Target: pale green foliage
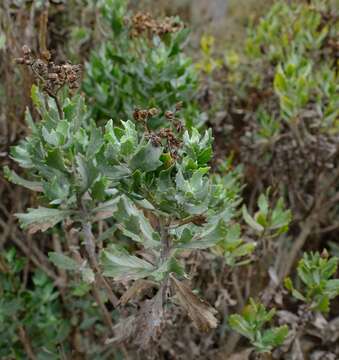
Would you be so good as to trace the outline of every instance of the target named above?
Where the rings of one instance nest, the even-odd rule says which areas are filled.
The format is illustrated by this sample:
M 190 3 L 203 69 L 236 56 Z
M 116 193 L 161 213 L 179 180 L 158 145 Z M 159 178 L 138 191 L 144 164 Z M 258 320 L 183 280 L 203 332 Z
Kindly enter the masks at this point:
M 313 1 L 309 4 L 303 1 L 293 1 L 289 4 L 285 1 L 277 1 L 268 12 L 256 25 L 249 28 L 244 54 L 234 52 L 234 49 L 227 47 L 224 65 L 228 70 L 226 76 L 231 92 L 244 101 L 248 101 L 250 96 L 259 94 L 259 103 L 250 104 L 256 112 L 256 121 L 254 134 L 254 140 L 258 143 L 265 145 L 276 141 L 285 130 L 285 123 L 292 127 L 304 121 L 304 117 L 311 109 L 312 113 L 312 121 L 325 132 L 332 134 L 338 132 L 339 100 L 337 65 L 334 45 L 339 33 L 339 22 L 336 13 L 336 7 L 328 1 Z M 210 49 L 214 42 L 209 41 L 208 53 L 202 48 L 203 56 L 208 58 L 203 61 L 207 64 L 218 63 Z M 218 88 L 218 81 L 215 81 L 216 93 L 222 92 L 223 87 Z M 213 114 L 219 109 L 215 106 L 209 111 Z M 279 100 L 277 110 L 276 96 Z M 222 99 L 227 103 L 230 98 Z M 212 78 L 213 67 L 210 70 Z M 208 72 L 204 70 L 205 77 Z
M 242 207 L 242 211 L 243 217 L 245 221 L 252 229 L 261 234 L 265 233 L 269 236 L 274 237 L 287 232 L 289 224 L 292 219 L 291 211 L 285 208 L 284 203 L 282 198 L 279 198 L 274 208 L 270 209 L 268 200 L 269 192 L 268 190 L 266 195 L 262 193 L 258 199 L 257 206 L 258 204 L 258 210 L 253 217 L 249 214 L 245 205 Z
M 241 315 L 237 314 L 230 315 L 229 324 L 232 329 L 249 339 L 251 343 L 255 348 L 257 352 L 269 352 L 283 343 L 288 333 L 288 328 L 286 325 L 278 327 L 272 327 L 266 328 L 267 323 L 271 321 L 275 313 L 274 309 L 267 311 L 263 305 L 251 299 L 250 304 L 245 307 Z
M 318 253 L 305 253 L 300 261 L 299 261 L 297 269 L 298 277 L 301 281 L 303 285 L 300 291 L 295 289 L 290 278 L 285 278 L 285 285 L 287 289 L 291 291 L 292 295 L 297 299 L 309 304 L 310 309 L 326 313 L 329 312 L 330 306 L 330 300 L 333 299 L 339 295 L 339 279 L 332 279 L 337 270 L 338 262 L 338 257 L 332 257 L 328 258 L 326 254 L 323 256 Z
M 188 29 L 182 29 L 177 32 L 165 34 L 163 36 L 143 34 L 134 37 L 131 21 L 131 16 L 127 10 L 128 0 L 105 0 L 98 5 L 101 23 L 105 31 L 106 41 L 100 45 L 99 49 L 93 51 L 90 59 L 86 66 L 86 75 L 83 82 L 83 88 L 89 100 L 91 112 L 95 120 L 106 120 L 112 118 L 120 119 L 131 118 L 135 108 L 150 108 L 154 106 L 163 112 L 172 109 L 178 101 L 183 101 L 184 106 L 183 110 L 186 124 L 189 128 L 194 124 L 201 123 L 203 119 L 199 114 L 193 100 L 193 93 L 197 88 L 197 77 L 191 64 L 191 59 L 184 55 L 182 50 L 188 35 Z M 150 126 L 155 128 L 162 124 L 162 118 L 153 118 Z
M 30 340 L 30 344 L 34 352 L 39 354 L 39 359 L 57 359 L 58 347 L 59 343 L 64 343 L 66 349 L 69 345 L 67 339 L 70 333 L 71 325 L 67 318 L 63 317 L 62 305 L 59 293 L 51 280 L 47 275 L 40 270 L 35 270 L 32 276 L 32 283 L 29 289 L 23 289 L 20 274 L 27 262 L 24 258 L 19 257 L 14 248 L 1 252 L 0 260 L 2 267 L 0 274 L 1 289 L 0 308 L 0 335 L 1 339 L 0 358 L 10 358 L 25 359 L 27 354 L 20 344 L 20 339 L 18 335 L 18 322 L 29 334 Z
M 318 7 L 313 7 L 301 2 L 290 5 L 282 1 L 278 1 L 270 10 L 260 22 L 256 29 L 251 31 L 247 43 L 247 51 L 250 56 L 260 57 L 262 53 L 260 48 L 263 46 L 267 47 L 267 55 L 270 61 L 281 61 L 285 59 L 286 55 L 294 51 L 300 53 L 317 50 L 321 47 L 321 45 L 329 31 L 333 32 L 334 30 L 327 27 L 320 27 L 321 19 L 320 13 L 316 9 Z
M 108 121 L 103 129 L 90 119 L 82 98 L 78 96 L 62 99 L 64 119 L 60 120 L 53 101 L 48 101 L 48 110 L 42 95 L 34 87 L 33 96 L 42 120 L 35 124 L 27 112 L 26 117 L 32 133 L 11 151 L 13 159 L 27 169 L 28 181 L 6 168 L 7 177 L 19 184 L 42 193 L 43 208 L 31 209 L 25 214 L 16 214 L 22 226 L 33 233 L 39 230 L 44 231 L 68 219 L 80 222 L 87 220 L 94 224 L 97 220 L 111 218 L 117 224 L 113 232 L 119 238 L 134 242 L 147 251 L 151 250 L 156 261 L 152 264 L 128 252 L 128 248 L 114 247 L 110 242 L 102 251 L 101 258 L 104 274 L 119 279 L 123 277 L 134 279 L 148 277 L 161 281 L 171 272 L 184 273 L 179 260 L 182 249 L 207 249 L 217 245 L 219 254 L 225 257 L 228 264 L 233 265 L 250 255 L 254 248 L 254 243 L 245 243 L 240 238 L 239 227 L 230 225 L 236 218 L 236 211 L 240 201 L 239 175 L 228 171 L 225 177 L 209 175 L 208 163 L 212 156 L 212 132 L 207 131 L 202 135 L 195 129 L 175 134 L 182 143 L 178 150 L 178 156 L 174 158 L 166 142 L 154 146 L 139 125 L 129 121 Z M 51 261 L 61 268 L 80 273 L 85 281 L 90 282 L 95 278 L 86 264 L 77 264 L 65 255 L 50 253 Z M 165 260 L 161 256 L 162 240 L 164 230 L 172 243 Z M 144 210 L 150 211 L 158 219 L 156 227 L 144 214 Z M 167 121 L 170 130 L 171 123 Z
M 279 134 L 281 129 L 281 123 L 276 119 L 274 115 L 269 114 L 268 112 L 263 109 L 260 109 L 257 111 L 258 131 L 255 135 L 257 139 L 255 139 L 259 142 L 266 143 L 272 141 L 272 143 Z

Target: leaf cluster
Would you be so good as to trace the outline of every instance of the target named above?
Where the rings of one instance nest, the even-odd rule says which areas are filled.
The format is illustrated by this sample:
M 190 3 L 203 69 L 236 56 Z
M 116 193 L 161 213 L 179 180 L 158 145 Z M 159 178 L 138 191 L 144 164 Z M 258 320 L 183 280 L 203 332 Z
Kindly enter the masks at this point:
M 174 32 L 169 32 L 161 35 L 154 33 L 150 35 L 142 33 L 137 36 L 134 35 L 133 18 L 127 11 L 127 1 L 116 0 L 104 1 L 100 8 L 101 15 L 100 20 L 105 31 L 106 41 L 101 44 L 99 48 L 93 52 L 86 66 L 86 73 L 83 83 L 83 88 L 89 100 L 92 117 L 97 120 L 107 120 L 111 118 L 123 119 L 131 118 L 135 108 L 151 108 L 155 106 L 163 113 L 167 110 L 173 109 L 176 103 L 182 101 L 184 105 L 184 116 L 187 127 L 201 123 L 202 119 L 193 100 L 193 94 L 197 87 L 197 77 L 194 71 L 190 58 L 183 54 L 183 48 L 188 35 L 188 30 L 181 26 Z M 150 126 L 157 129 L 162 123 L 161 118 L 153 118 Z M 174 20 L 180 25 L 180 19 Z
M 295 289 L 290 278 L 285 278 L 285 286 L 295 298 L 304 302 L 309 305 L 310 309 L 321 312 L 328 313 L 330 309 L 330 301 L 339 295 L 339 279 L 333 279 L 333 277 L 336 273 L 338 264 L 338 257 L 329 257 L 325 251 L 322 255 L 318 253 L 304 253 L 303 258 L 299 261 L 297 269 L 298 279 L 301 280 L 302 286 L 300 290 Z
M 257 303 L 251 298 L 250 304 L 245 307 L 241 315 L 237 314 L 230 315 L 229 324 L 232 329 L 249 339 L 251 343 L 255 348 L 257 352 L 262 353 L 269 352 L 276 347 L 282 344 L 288 334 L 288 328 L 286 325 L 278 327 L 272 327 L 265 329 L 267 323 L 271 321 L 275 313 L 274 309 L 267 311 L 265 307 L 261 303 Z
M 27 111 L 26 119 L 31 131 L 30 135 L 12 150 L 12 158 L 27 170 L 28 180 L 6 168 L 5 173 L 11 181 L 40 193 L 43 205 L 24 214 L 17 214 L 22 226 L 33 233 L 39 230 L 44 231 L 66 220 L 81 223 L 85 220 L 94 223 L 99 220 L 112 219 L 116 224 L 117 236 L 127 239 L 152 252 L 156 259 L 151 263 L 108 243 L 101 256 L 105 276 L 134 279 L 150 276 L 159 281 L 173 271 L 181 276 L 183 272 L 174 257 L 185 249 L 206 249 L 217 245 L 232 265 L 236 260 L 248 255 L 254 250 L 254 244 L 245 244 L 239 239 L 237 227 L 229 228 L 229 224 L 235 219 L 240 201 L 239 176 L 231 173 L 227 177 L 210 176 L 208 163 L 212 156 L 212 132 L 206 131 L 202 136 L 195 128 L 191 132 L 175 130 L 171 120 L 166 118 L 168 130 L 177 140 L 176 158 L 172 156 L 171 145 L 167 140 L 153 145 L 149 131 L 131 120 L 118 122 L 108 121 L 104 128 L 95 124 L 87 111 L 82 97 L 64 98 L 62 104 L 64 119 L 59 119 L 54 103 L 45 98 L 37 89 L 33 87 L 33 98 L 42 120 L 36 123 Z M 90 281 L 94 279 L 87 266 L 73 263 L 60 255 L 52 254 L 52 261 L 63 268 L 82 273 Z M 162 241 L 165 235 L 170 239 L 171 247 L 165 262 L 161 255 Z M 145 216 L 145 211 L 152 213 L 157 220 L 151 224 L 149 217 Z

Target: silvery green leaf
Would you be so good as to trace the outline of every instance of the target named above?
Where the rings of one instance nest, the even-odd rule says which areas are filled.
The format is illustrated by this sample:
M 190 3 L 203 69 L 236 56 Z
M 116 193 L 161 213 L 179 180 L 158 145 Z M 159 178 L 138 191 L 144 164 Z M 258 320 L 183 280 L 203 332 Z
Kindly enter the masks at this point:
M 190 238 L 188 236 L 185 242 L 177 246 L 177 248 L 194 249 L 205 249 L 215 245 L 220 241 L 226 236 L 226 230 L 225 225 L 222 220 L 220 222 L 212 224 L 207 225 L 202 228 L 198 228 L 201 230 L 189 241 L 186 241 Z
M 40 207 L 36 209 L 29 208 L 27 213 L 18 213 L 14 215 L 19 219 L 22 228 L 27 229 L 32 234 L 40 230 L 45 231 L 50 228 L 54 226 L 61 221 L 65 219 L 73 213 L 69 210 L 62 210 L 50 208 Z
M 96 220 L 108 218 L 113 217 L 113 215 L 117 210 L 117 205 L 120 199 L 119 195 L 118 197 L 115 198 L 102 203 L 90 211 L 94 214 Z
M 65 165 L 64 158 L 62 153 L 59 148 L 55 148 L 51 150 L 50 149 L 47 153 L 47 156 L 45 160 L 47 166 L 54 168 L 62 172 L 67 173 L 67 169 Z
M 100 128 L 97 128 L 95 124 L 92 124 L 90 128 L 90 136 L 89 141 L 86 152 L 86 157 L 89 158 L 93 157 L 98 153 L 102 146 L 104 142 L 103 136 L 102 132 Z
M 120 138 L 121 150 L 122 154 L 126 156 L 131 154 L 135 151 L 138 141 L 138 134 L 135 127 L 135 126 L 136 125 L 129 120 L 127 121 L 123 121 L 121 122 L 124 128 L 124 135 Z
M 114 181 L 118 181 L 128 177 L 131 175 L 131 171 L 126 165 L 120 164 L 122 165 L 117 165 L 109 166 L 111 165 L 100 166 L 100 169 L 103 174 L 104 175 L 110 180 Z
M 41 131 L 44 139 L 49 145 L 55 146 L 59 146 L 60 144 L 60 139 L 57 132 L 54 130 L 48 131 L 46 127 L 44 126 L 43 126 Z
M 243 217 L 245 221 L 250 227 L 259 232 L 262 232 L 264 229 L 264 227 L 254 220 L 254 218 L 249 214 L 245 205 L 243 205 L 242 210 Z
M 94 282 L 95 280 L 95 275 L 93 271 L 90 267 L 86 266 L 80 268 L 80 273 L 84 282 L 87 282 L 85 283 L 90 284 Z
M 229 317 L 229 323 L 231 328 L 239 333 L 244 336 L 250 339 L 254 339 L 253 332 L 250 326 L 248 323 L 241 315 L 237 314 L 234 314 Z
M 158 233 L 153 229 L 148 219 L 146 218 L 141 210 L 137 209 L 135 205 L 127 197 L 123 196 L 118 200 L 117 209 L 114 215 L 119 224 L 119 228 L 122 230 L 125 235 L 129 237 L 133 240 L 137 242 L 141 242 L 146 247 L 158 247 L 160 243 L 160 237 Z
M 77 168 L 79 174 L 79 178 L 81 186 L 81 191 L 84 192 L 88 190 L 92 185 L 94 181 L 95 181 L 99 174 L 97 167 L 94 165 L 93 160 L 89 159 L 87 160 L 84 156 L 80 154 L 76 156 Z
M 34 165 L 31 155 L 29 151 L 29 143 L 27 140 L 23 140 L 19 142 L 19 144 L 12 148 L 11 149 L 11 158 L 17 162 L 18 162 L 21 167 L 26 168 L 32 168 Z
M 24 187 L 28 189 L 33 191 L 42 192 L 43 190 L 42 183 L 38 181 L 31 181 L 24 179 L 18 175 L 15 171 L 9 169 L 7 165 L 4 168 L 4 174 L 7 179 L 13 183 Z
M 106 276 L 115 278 L 117 281 L 122 280 L 134 280 L 146 277 L 150 275 L 154 269 L 154 266 L 148 262 L 142 259 L 135 256 L 129 254 L 126 250 L 120 249 L 115 246 L 111 246 L 110 248 L 101 252 L 101 262 L 103 269 L 103 275 Z
M 140 146 L 130 161 L 129 165 L 133 171 L 138 169 L 144 172 L 148 172 L 153 171 L 159 168 L 162 164 L 160 157 L 162 153 L 163 149 L 160 147 L 156 147 L 151 144 L 151 142 L 146 143 L 148 144 Z
M 55 266 L 65 270 L 72 270 L 74 271 L 79 270 L 80 267 L 78 263 L 73 259 L 63 254 L 56 252 L 49 252 L 48 255 L 49 258 Z

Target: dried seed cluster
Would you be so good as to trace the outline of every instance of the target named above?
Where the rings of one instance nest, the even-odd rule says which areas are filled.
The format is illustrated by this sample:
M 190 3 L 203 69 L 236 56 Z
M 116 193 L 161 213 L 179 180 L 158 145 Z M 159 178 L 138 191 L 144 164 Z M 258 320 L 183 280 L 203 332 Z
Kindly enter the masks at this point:
M 34 57 L 31 50 L 28 46 L 24 45 L 22 49 L 23 57 L 15 59 L 16 63 L 26 65 L 30 67 L 34 75 L 35 79 L 43 91 L 44 91 L 50 96 L 55 98 L 59 90 L 66 85 L 68 86 L 71 92 L 75 92 L 80 86 L 81 72 L 81 65 L 73 65 L 68 63 L 60 65 L 56 65 L 53 61 L 50 60 L 50 56 L 41 56 L 44 58 Z
M 174 33 L 178 31 L 182 28 L 182 24 L 178 21 L 173 18 L 167 17 L 160 21 L 155 19 L 148 13 L 137 12 L 131 19 L 132 25 L 132 36 L 139 36 L 144 33 L 151 35 L 155 34 L 159 36 L 162 36 L 168 33 Z
M 148 109 L 144 110 L 136 108 L 133 113 L 134 120 L 138 122 L 145 123 L 146 123 L 149 118 L 156 116 L 159 114 L 159 110 L 155 108 Z
M 146 138 L 150 140 L 154 146 L 158 146 L 163 145 L 163 140 L 165 140 L 168 150 L 173 158 L 178 158 L 178 150 L 181 145 L 181 141 L 178 136 L 184 129 L 183 122 L 177 117 L 177 113 L 182 107 L 182 102 L 177 103 L 174 111 L 167 111 L 163 114 L 169 121 L 171 127 L 163 128 L 158 131 L 151 131 L 148 127 L 147 123 L 149 119 L 160 114 L 159 110 L 155 108 L 147 109 L 135 109 L 133 113 L 134 120 L 142 124 L 144 127 L 146 134 Z

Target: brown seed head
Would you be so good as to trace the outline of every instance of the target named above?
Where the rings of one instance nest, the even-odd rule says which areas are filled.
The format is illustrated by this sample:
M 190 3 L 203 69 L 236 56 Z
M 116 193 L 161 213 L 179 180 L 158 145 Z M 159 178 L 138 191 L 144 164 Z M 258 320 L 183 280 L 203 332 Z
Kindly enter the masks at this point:
M 170 120 L 174 118 L 174 113 L 171 111 L 167 111 L 165 112 L 165 116 L 167 119 L 171 119 Z

